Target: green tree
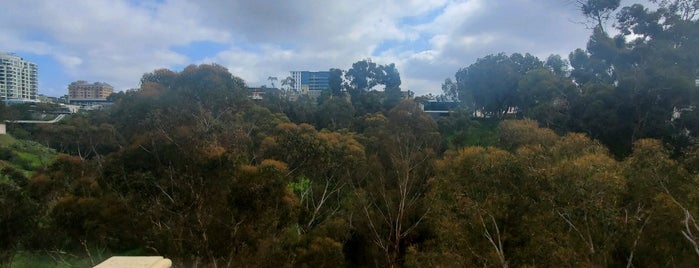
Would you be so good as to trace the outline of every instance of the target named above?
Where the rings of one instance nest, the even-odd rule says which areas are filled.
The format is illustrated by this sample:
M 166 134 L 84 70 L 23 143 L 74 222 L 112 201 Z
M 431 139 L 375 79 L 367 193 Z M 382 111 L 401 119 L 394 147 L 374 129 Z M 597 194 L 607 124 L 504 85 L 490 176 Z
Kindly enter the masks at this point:
M 358 205 L 356 213 L 364 216 L 362 230 L 367 240 L 376 245 L 376 254 L 385 260 L 384 265 L 390 266 L 401 265 L 407 249 L 419 235 L 418 230 L 422 221 L 429 212 L 423 201 L 428 179 L 432 176 L 433 168 L 431 163 L 439 147 L 439 135 L 436 124 L 431 117 L 420 110 L 417 104 L 411 101 L 404 101 L 389 111 L 385 118 L 380 114 L 366 118 L 364 135 L 368 138 L 367 143 L 370 166 L 364 175 L 367 179 L 356 187 L 355 193 Z
M 349 129 L 352 125 L 354 118 L 355 111 L 353 106 L 346 98 L 335 98 L 328 99 L 322 103 L 318 109 L 316 116 L 317 120 L 317 125 L 320 129 L 325 128 L 332 130 L 336 130 L 345 128 Z
M 384 91 L 385 96 L 384 105 L 385 109 L 389 110 L 398 104 L 402 98 L 400 86 L 401 82 L 400 76 L 395 66 L 396 65 L 392 63 L 381 67 L 380 83 L 385 86 Z
M 278 125 L 274 133 L 266 138 L 261 147 L 263 156 L 269 159 L 276 159 L 289 163 L 290 175 L 293 179 L 287 187 L 298 197 L 300 208 L 297 229 L 299 237 L 294 244 L 295 250 L 299 255 L 299 263 L 333 262 L 345 261 L 341 245 L 348 239 L 352 216 L 346 212 L 350 209 L 352 186 L 357 179 L 357 169 L 366 165 L 364 147 L 349 133 L 330 132 L 325 130 L 319 132 L 307 124 L 297 125 L 289 123 L 283 123 Z M 320 245 L 325 245 L 329 248 L 320 249 Z
M 698 61 L 696 22 L 683 15 L 682 11 L 669 9 L 670 1 L 661 3 L 661 9 L 650 10 L 639 4 L 623 7 L 618 14 L 616 26 L 622 33 L 612 38 L 598 27 L 594 30 L 587 47 L 587 52 L 580 50 L 571 53 L 570 60 L 574 69 L 571 74 L 577 84 L 582 86 L 581 90 L 583 95 L 574 105 L 590 111 L 595 110 L 597 115 L 605 114 L 613 122 L 603 123 L 597 122 L 607 120 L 590 116 L 588 121 L 573 117 L 573 130 L 587 132 L 593 137 L 601 139 L 619 157 L 629 154 L 632 142 L 644 138 L 654 138 L 673 143 L 678 148 L 682 148 L 693 134 L 687 135 L 685 130 L 694 128 L 688 120 L 674 120 L 677 110 L 689 111 L 696 101 L 692 96 Z M 602 91 L 585 92 L 595 88 L 614 88 L 598 98 L 588 93 L 596 95 Z M 615 134 L 608 127 L 616 128 Z M 687 118 L 691 118 L 691 112 L 687 112 Z
M 543 67 L 543 63 L 533 56 L 529 54 L 523 55 L 516 53 L 509 56 L 503 53 L 495 55 L 489 55 L 483 58 L 478 59 L 475 63 L 465 68 L 460 69 L 456 74 L 456 81 L 459 99 L 463 102 L 473 101 L 473 104 L 467 103 L 467 107 L 471 108 L 493 118 L 502 119 L 512 109 L 519 105 L 519 96 L 517 92 L 518 83 L 521 78 L 526 72 Z
M 622 226 L 626 236 L 621 245 L 626 263 L 636 266 L 695 266 L 699 261 L 699 254 L 695 253 L 696 248 L 690 243 L 681 231 L 687 231 L 687 210 L 692 216 L 697 214 L 696 190 L 698 183 L 696 176 L 691 176 L 674 160 L 670 158 L 670 152 L 657 140 L 642 139 L 635 142 L 631 156 L 624 161 L 626 181 L 628 190 L 624 197 L 623 209 L 625 216 Z
M 26 244 L 29 234 L 37 226 L 38 212 L 38 204 L 28 196 L 26 189 L 27 183 L 27 178 L 20 173 L 9 167 L 4 167 L 0 172 L 0 266 L 5 267 L 9 267 L 17 250 L 23 243 Z
M 345 74 L 345 78 L 348 82 L 348 92 L 356 112 L 360 115 L 376 112 L 389 109 L 396 105 L 401 99 L 400 86 L 401 82 L 399 74 L 393 63 L 386 65 L 380 65 L 373 62 L 369 59 L 354 63 L 350 69 Z M 384 86 L 383 91 L 379 92 L 375 87 L 379 85 Z
M 343 96 L 345 89 L 345 85 L 343 81 L 343 75 L 344 71 L 340 69 L 332 68 L 329 71 L 329 90 L 332 96 L 334 96 L 338 97 Z
M 435 216 L 428 221 L 435 236 L 423 245 L 422 249 L 414 251 L 411 257 L 414 265 L 445 265 L 453 263 L 462 266 L 553 266 L 557 265 L 578 266 L 605 266 L 613 263 L 612 258 L 618 237 L 615 220 L 619 217 L 617 204 L 624 189 L 624 183 L 620 166 L 601 145 L 579 134 L 570 134 L 560 138 L 550 130 L 539 128 L 533 120 L 523 121 L 504 121 L 500 127 L 501 145 L 512 152 L 492 147 L 470 147 L 447 151 L 442 159 L 437 162 L 437 174 L 432 182 L 428 197 Z
M 575 85 L 569 80 L 556 74 L 548 69 L 541 68 L 529 71 L 521 77 L 518 83 L 517 91 L 520 98 L 518 107 L 523 116 L 537 120 L 546 127 L 562 132 L 567 130 L 568 117 L 571 102 L 576 99 L 577 91 Z
M 582 13 L 590 20 L 594 22 L 594 27 L 603 30 L 605 22 L 609 19 L 611 15 L 620 5 L 621 0 L 577 0 L 577 2 L 580 6 Z
M 551 54 L 546 60 L 544 65 L 547 68 L 556 75 L 560 77 L 568 77 L 569 73 L 569 63 L 568 61 L 564 59 L 559 55 Z

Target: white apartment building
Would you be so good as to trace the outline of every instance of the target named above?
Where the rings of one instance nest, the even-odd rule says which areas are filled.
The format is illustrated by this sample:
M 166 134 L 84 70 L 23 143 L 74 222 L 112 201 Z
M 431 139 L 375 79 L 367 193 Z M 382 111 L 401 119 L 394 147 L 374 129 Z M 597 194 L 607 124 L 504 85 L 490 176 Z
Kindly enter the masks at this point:
M 4 53 L 0 52 L 0 100 L 9 100 L 13 99 L 24 100 L 36 100 L 38 93 L 38 79 L 37 77 L 38 69 L 36 64 L 25 60 L 17 55 L 10 53 Z

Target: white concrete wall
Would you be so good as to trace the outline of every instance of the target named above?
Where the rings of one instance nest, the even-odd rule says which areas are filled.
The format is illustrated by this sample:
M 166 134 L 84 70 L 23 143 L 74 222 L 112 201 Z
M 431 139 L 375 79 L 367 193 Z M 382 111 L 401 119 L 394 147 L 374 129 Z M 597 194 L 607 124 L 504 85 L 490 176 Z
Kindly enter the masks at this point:
M 130 257 L 120 256 L 116 256 L 108 259 L 93 268 L 157 268 L 169 268 L 173 265 L 170 259 L 164 258 L 160 256 L 142 256 L 140 257 L 136 256 Z

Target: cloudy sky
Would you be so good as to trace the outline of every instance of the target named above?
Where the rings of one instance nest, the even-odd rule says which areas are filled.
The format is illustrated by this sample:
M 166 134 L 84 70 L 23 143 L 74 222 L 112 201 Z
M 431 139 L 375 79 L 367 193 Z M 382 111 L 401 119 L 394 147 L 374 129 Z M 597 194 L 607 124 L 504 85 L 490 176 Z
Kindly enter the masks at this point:
M 201 0 L 197 1 L 185 0 L 6 0 L 0 10 L 0 51 L 14 53 L 39 65 L 40 94 L 54 96 L 65 95 L 70 82 L 77 80 L 109 82 L 118 90 L 138 87 L 139 79 L 144 73 L 163 68 L 179 71 L 189 64 L 216 63 L 224 66 L 252 86 L 268 84 L 268 76 L 287 77 L 290 70 L 327 70 L 331 68 L 349 69 L 353 62 L 368 58 L 379 64 L 395 63 L 401 75 L 403 90 L 412 90 L 418 95 L 440 92 L 440 84 L 462 67 L 468 66 L 478 58 L 495 53 L 529 52 L 541 58 L 557 53 L 565 57 L 575 48 L 584 47 L 591 30 L 581 23 L 583 19 L 573 0 L 343 0 L 330 1 L 310 0 Z M 637 1 L 626 0 L 622 5 Z

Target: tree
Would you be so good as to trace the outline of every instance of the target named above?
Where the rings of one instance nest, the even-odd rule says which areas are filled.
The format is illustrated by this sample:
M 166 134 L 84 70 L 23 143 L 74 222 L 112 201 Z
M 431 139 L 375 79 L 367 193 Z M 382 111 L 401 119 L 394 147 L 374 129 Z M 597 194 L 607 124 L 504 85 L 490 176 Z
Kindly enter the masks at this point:
M 385 86 L 384 91 L 385 96 L 384 105 L 387 110 L 388 110 L 396 106 L 401 99 L 402 99 L 400 86 L 401 82 L 400 76 L 395 66 L 396 65 L 392 63 L 388 65 L 381 66 L 381 74 L 380 83 Z
M 353 180 L 355 180 L 353 167 L 365 165 L 365 157 L 364 148 L 351 134 L 331 132 L 325 130 L 318 132 L 310 125 L 306 124 L 296 125 L 292 123 L 282 123 L 277 126 L 273 134 L 267 137 L 263 142 L 261 148 L 263 157 L 267 159 L 274 159 L 288 163 L 291 170 L 290 174 L 295 180 L 291 185 L 305 209 L 302 212 L 302 218 L 299 223 L 303 232 L 308 232 L 326 220 L 338 217 L 338 211 L 343 209 L 341 202 L 344 198 Z
M 537 120 L 546 127 L 562 132 L 566 131 L 570 106 L 570 103 L 576 99 L 577 95 L 577 90 L 575 86 L 568 78 L 560 76 L 548 69 L 542 68 L 529 71 L 522 76 L 518 83 L 517 92 L 520 98 L 518 107 L 523 116 Z
M 271 88 L 276 88 L 274 82 L 279 80 L 278 79 L 278 78 L 273 76 L 269 76 L 268 79 L 269 80 L 271 84 Z
M 449 78 L 447 78 L 442 85 L 442 91 L 445 96 L 449 99 L 453 101 L 460 100 L 458 85 L 453 81 Z M 473 101 L 470 99 L 468 100 L 461 100 L 469 104 Z
M 277 159 L 289 163 L 290 175 L 293 179 L 287 186 L 296 196 L 301 204 L 297 226 L 299 237 L 295 246 L 300 258 L 299 263 L 312 263 L 325 262 L 340 263 L 344 262 L 344 254 L 341 246 L 348 238 L 353 220 L 351 214 L 347 213 L 351 205 L 351 186 L 357 179 L 357 170 L 366 165 L 365 149 L 354 137 L 351 133 L 330 132 L 326 130 L 318 132 L 312 126 L 305 124 L 297 125 L 288 123 L 278 124 L 273 134 L 266 138 L 261 147 L 261 155 L 269 159 Z M 329 100 L 343 100 L 338 98 Z
M 332 68 L 329 71 L 329 89 L 332 96 L 341 97 L 343 94 L 345 85 L 343 79 L 343 75 L 344 71 L 340 69 Z
M 594 23 L 594 28 L 598 28 L 602 31 L 604 31 L 604 24 L 610 17 L 612 12 L 616 10 L 620 5 L 620 0 L 575 0 L 580 6 L 581 11 L 586 18 Z
M 143 75 L 140 81 L 141 88 L 158 87 L 158 86 L 163 90 L 170 90 L 174 85 L 175 80 L 178 74 L 168 69 L 158 69 L 151 72 Z M 154 95 L 150 94 L 146 93 L 146 95 Z
M 350 95 L 354 96 L 361 92 L 367 91 L 371 89 L 379 83 L 379 77 L 377 77 L 377 72 L 379 67 L 373 62 L 369 59 L 364 60 L 353 63 L 351 68 L 345 73 L 345 79 L 349 80 L 350 90 L 349 89 Z
M 659 4 L 662 8 L 666 9 L 670 12 L 678 15 L 681 19 L 686 21 L 693 20 L 699 11 L 699 1 L 695 0 L 651 0 L 651 2 Z
M 0 102 L 0 121 L 1 119 L 3 123 L 4 121 L 7 117 L 6 112 L 7 114 L 8 110 L 6 106 L 5 102 Z
M 0 172 L 0 266 L 5 267 L 9 267 L 12 263 L 12 261 L 18 247 L 29 237 L 28 233 L 30 233 L 36 226 L 38 215 L 38 204 L 28 196 L 26 190 L 27 178 L 20 173 L 9 167 L 4 167 Z
M 533 244 L 539 244 L 543 247 L 549 246 L 554 253 L 551 259 L 558 259 L 552 263 L 568 263 L 572 265 L 579 263 L 592 266 L 604 266 L 613 263 L 612 257 L 619 237 L 619 227 L 616 221 L 621 215 L 617 207 L 625 188 L 621 166 L 608 152 L 603 146 L 581 134 L 572 133 L 559 138 L 555 145 L 542 155 L 537 153 L 530 154 L 539 150 L 519 150 L 518 153 L 528 165 L 537 166 L 534 162 L 545 156 L 548 168 L 536 169 L 530 177 L 546 181 L 541 189 L 546 193 L 539 197 L 549 202 L 551 211 L 538 211 L 542 217 L 531 223 L 533 232 L 542 231 L 541 235 L 534 235 Z M 548 228 L 537 229 L 535 226 L 547 223 L 551 222 Z M 541 255 L 538 259 L 546 258 Z
M 400 76 L 393 63 L 386 65 L 379 65 L 368 59 L 354 63 L 350 69 L 345 74 L 345 78 L 348 82 L 348 92 L 355 110 L 360 114 L 372 113 L 383 110 L 388 110 L 397 104 L 401 98 L 400 84 L 401 84 Z M 383 92 L 379 92 L 374 89 L 379 85 L 384 85 Z
M 465 68 L 460 69 L 456 74 L 456 82 L 458 89 L 458 96 L 463 103 L 473 99 L 473 109 L 493 118 L 502 119 L 512 108 L 519 106 L 517 88 L 518 83 L 522 75 L 531 70 L 543 67 L 543 63 L 533 56 L 529 54 L 523 55 L 516 53 L 509 56 L 503 53 L 495 55 L 489 55 L 483 58 L 478 59 L 475 63 Z
M 436 258 L 422 260 L 435 264 L 455 264 L 465 266 L 498 266 L 505 267 L 511 265 L 509 254 L 503 246 L 508 244 L 507 240 L 516 230 L 511 225 L 503 225 L 511 211 L 514 200 L 508 200 L 508 196 L 516 197 L 520 196 L 509 178 L 519 177 L 512 157 L 508 152 L 494 148 L 469 147 L 445 152 L 444 158 L 436 163 L 437 173 L 432 182 L 428 198 L 433 217 L 428 220 L 435 235 L 433 248 L 425 249 L 426 253 L 432 251 Z
M 304 94 L 299 96 L 296 100 L 290 100 L 286 103 L 286 107 L 281 111 L 293 122 L 298 123 L 302 123 L 315 124 L 316 120 L 315 116 L 319 108 L 317 102 L 309 96 Z
M 354 119 L 355 110 L 351 103 L 346 98 L 331 98 L 326 100 L 320 105 L 316 114 L 318 128 L 326 128 L 331 130 L 348 129 L 351 127 Z
M 296 88 L 295 87 L 296 82 L 295 79 L 289 76 L 282 80 L 282 85 L 284 88 L 285 86 L 287 91 L 296 91 L 301 90 Z
M 642 139 L 634 142 L 633 153 L 624 161 L 627 189 L 622 207 L 626 215 L 623 222 L 624 232 L 631 234 L 621 243 L 626 252 L 625 256 L 628 263 L 635 266 L 673 265 L 682 266 L 695 266 L 699 261 L 699 255 L 695 253 L 695 248 L 689 243 L 682 232 L 687 230 L 687 220 L 685 207 L 696 216 L 697 211 L 696 192 L 697 178 L 688 175 L 678 162 L 670 158 L 669 152 L 658 140 Z
M 696 22 L 691 20 L 691 1 L 662 1 L 658 10 L 650 10 L 639 4 L 623 7 L 618 14 L 616 26 L 622 34 L 612 37 L 598 27 L 594 30 L 587 47 L 587 51 L 577 50 L 570 55 L 571 64 L 574 69 L 571 74 L 577 84 L 581 86 L 582 98 L 572 105 L 591 111 L 596 110 L 595 116 L 583 116 L 591 120 L 578 120 L 582 117 L 571 116 L 574 130 L 587 132 L 590 136 L 601 139 L 619 158 L 631 152 L 631 144 L 640 139 L 649 138 L 661 139 L 672 144 L 681 150 L 695 134 L 685 131 L 694 127 L 690 120 L 677 120 L 678 111 L 686 111 L 686 119 L 691 118 L 690 107 L 697 104 L 691 93 L 699 64 L 699 54 Z M 607 119 L 597 118 L 603 114 L 607 115 Z M 589 89 L 610 88 L 603 91 Z M 613 122 L 599 123 L 604 120 Z M 610 127 L 617 129 L 610 131 Z
M 362 229 L 367 237 L 377 248 L 379 256 L 383 257 L 387 266 L 396 266 L 402 263 L 406 250 L 417 236 L 420 224 L 429 212 L 422 200 L 427 189 L 427 181 L 431 176 L 433 171 L 431 163 L 439 145 L 437 127 L 433 119 L 420 110 L 417 104 L 411 101 L 404 101 L 388 112 L 387 117 L 378 114 L 367 118 L 365 134 L 369 139 L 367 147 L 375 149 L 369 150 L 370 165 L 364 176 L 368 178 L 361 184 L 355 185 L 355 193 L 358 205 L 357 212 L 364 216 Z
M 104 123 L 100 123 L 99 119 L 95 118 L 96 112 L 89 115 L 83 114 L 73 115 L 55 124 L 45 124 L 39 125 L 34 138 L 59 152 L 78 156 L 84 159 L 98 158 L 98 160 L 110 153 L 117 151 L 120 146 L 124 143 L 123 139 L 112 124 Z
M 428 198 L 434 217 L 428 221 L 435 235 L 433 239 L 424 244 L 424 248 L 413 255 L 416 265 L 435 265 L 455 263 L 462 266 L 538 266 L 561 265 L 604 266 L 612 263 L 611 258 L 617 238 L 615 221 L 619 216 L 616 205 L 624 188 L 620 164 L 610 157 L 604 147 L 580 134 L 570 134 L 560 138 L 550 130 L 539 128 L 534 121 L 508 121 L 500 124 L 501 145 L 511 152 L 492 147 L 469 147 L 447 151 L 442 160 L 437 161 L 437 173 L 432 182 Z
M 563 78 L 568 77 L 569 71 L 570 65 L 569 67 L 569 62 L 561 57 L 560 55 L 552 54 L 546 60 L 544 65 L 547 68 L 553 73 L 558 76 Z

